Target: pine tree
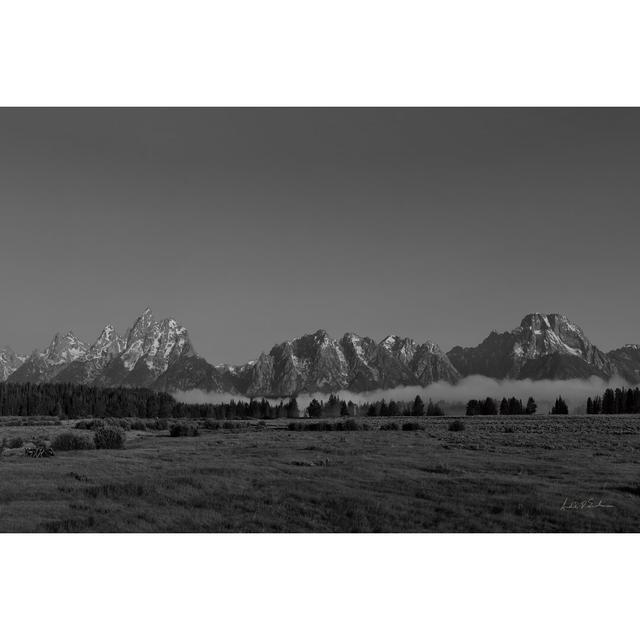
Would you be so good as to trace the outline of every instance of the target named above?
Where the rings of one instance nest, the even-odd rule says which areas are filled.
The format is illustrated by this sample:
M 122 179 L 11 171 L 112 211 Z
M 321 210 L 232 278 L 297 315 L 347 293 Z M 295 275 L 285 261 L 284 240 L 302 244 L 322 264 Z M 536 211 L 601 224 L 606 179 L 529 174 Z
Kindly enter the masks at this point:
M 331 393 L 326 404 L 324 405 L 323 414 L 324 417 L 335 418 L 340 415 L 340 401 L 337 395 Z
M 529 397 L 528 401 L 526 406 L 525 413 L 531 415 L 536 413 L 537 409 L 537 405 L 533 397 Z
M 483 415 L 497 415 L 498 411 L 498 408 L 494 399 L 488 396 L 483 403 Z
M 414 401 L 412 409 L 411 415 L 416 417 L 424 415 L 425 409 L 424 403 L 421 397 L 417 395 Z
M 592 408 L 593 415 L 594 414 L 600 414 L 602 411 L 602 399 L 600 396 L 596 396 L 593 401 Z
M 503 397 L 503 398 L 500 404 L 500 410 L 499 408 L 500 415 L 506 415 L 510 413 L 509 408 L 509 404 L 506 398 Z
M 310 418 L 320 418 L 322 415 L 322 405 L 316 399 L 312 399 L 307 409 L 307 413 Z
M 615 413 L 615 398 L 614 391 L 608 387 L 603 394 L 602 403 L 602 414 L 611 414 Z
M 286 414 L 287 418 L 291 419 L 300 418 L 300 413 L 296 397 L 292 397 L 289 401 L 286 406 Z
M 426 412 L 426 416 L 443 416 L 444 412 L 438 404 L 434 404 L 431 399 L 429 399 Z
M 466 414 L 467 416 L 471 416 L 478 415 L 479 413 L 479 405 L 477 400 L 471 399 L 473 400 L 469 400 L 466 406 Z
M 551 411 L 552 414 L 567 414 L 569 413 L 567 404 L 561 396 L 559 396 L 556 401 Z

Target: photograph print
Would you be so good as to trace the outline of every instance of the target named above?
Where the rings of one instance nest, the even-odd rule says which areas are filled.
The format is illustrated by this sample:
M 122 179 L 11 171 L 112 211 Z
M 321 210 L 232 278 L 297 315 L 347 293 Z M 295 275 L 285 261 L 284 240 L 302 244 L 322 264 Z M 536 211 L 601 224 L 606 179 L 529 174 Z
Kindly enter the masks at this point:
M 640 527 L 640 302 L 638 296 L 640 110 L 630 108 L 1 108 L 0 113 L 0 300 L 0 532 L 9 533 L 453 533 L 639 532 Z

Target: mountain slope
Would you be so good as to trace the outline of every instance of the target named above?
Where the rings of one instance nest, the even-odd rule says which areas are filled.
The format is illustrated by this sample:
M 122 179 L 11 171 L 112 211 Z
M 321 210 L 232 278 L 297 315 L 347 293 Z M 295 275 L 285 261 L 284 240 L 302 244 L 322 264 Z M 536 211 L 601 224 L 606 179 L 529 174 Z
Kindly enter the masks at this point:
M 77 384 L 90 384 L 95 380 L 114 358 L 120 354 L 124 347 L 124 339 L 119 336 L 112 325 L 106 325 L 95 342 L 84 355 L 71 362 L 56 375 L 52 381 L 62 383 L 67 382 Z
M 615 372 L 615 367 L 609 358 L 589 341 L 580 327 L 573 323 L 564 315 L 534 313 L 524 317 L 518 328 L 501 334 L 493 332 L 477 347 L 456 347 L 447 354 L 455 368 L 464 376 L 477 374 L 499 379 L 507 378 L 554 379 L 585 378 L 596 375 L 608 380 Z
M 108 386 L 152 386 L 154 382 L 182 357 L 194 354 L 187 330 L 173 319 L 165 319 L 159 322 L 154 319 L 151 309 L 147 308 L 127 333 L 124 348 L 107 365 L 94 381 L 97 385 Z
M 621 348 L 610 351 L 607 355 L 612 362 L 618 374 L 632 384 L 640 384 L 640 344 L 628 344 Z
M 20 354 L 16 354 L 10 347 L 6 346 L 0 350 L 0 382 L 7 380 L 8 377 L 24 364 L 28 357 L 28 356 Z
M 227 369 L 227 379 L 222 383 L 225 390 L 233 389 L 249 396 L 289 396 L 301 393 L 321 392 L 325 393 L 347 390 L 359 392 L 403 386 L 427 384 L 439 380 L 454 382 L 459 379 L 459 375 L 445 354 L 432 341 L 420 345 L 409 339 L 391 335 L 379 343 L 371 339 L 347 332 L 339 341 L 331 338 L 326 331 L 320 330 L 290 341 L 277 344 L 267 353 L 262 353 L 256 361 L 234 369 Z
M 254 396 L 284 397 L 302 393 L 351 391 L 361 392 L 405 386 L 425 386 L 438 381 L 457 382 L 461 377 L 476 374 L 498 379 L 552 379 L 587 378 L 594 375 L 607 379 L 617 374 L 634 384 L 640 383 L 640 345 L 628 345 L 605 354 L 588 340 L 581 328 L 560 314 L 528 314 L 515 329 L 501 333 L 493 332 L 477 347 L 456 347 L 445 354 L 433 341 L 419 342 L 392 334 L 379 342 L 350 332 L 338 340 L 321 330 L 276 345 L 253 361 L 239 366 L 212 365 L 196 353 L 185 328 L 171 318 L 157 321 L 148 307 L 122 338 L 111 325 L 107 325 L 90 347 L 69 332 L 63 336 L 57 333 L 46 349 L 34 352 L 29 357 L 18 355 L 8 348 L 0 351 L 0 381 L 19 382 L 65 382 L 104 386 L 141 386 L 169 392 L 196 389 Z
M 49 382 L 70 363 L 84 356 L 90 348 L 70 331 L 63 336 L 56 334 L 47 348 L 41 352 L 35 352 L 15 371 L 7 378 L 7 382 Z

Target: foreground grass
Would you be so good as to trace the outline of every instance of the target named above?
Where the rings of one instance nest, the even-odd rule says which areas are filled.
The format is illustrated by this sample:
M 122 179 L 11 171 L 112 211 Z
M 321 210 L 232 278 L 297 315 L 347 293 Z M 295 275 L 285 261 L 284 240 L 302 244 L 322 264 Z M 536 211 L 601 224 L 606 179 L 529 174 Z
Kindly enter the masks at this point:
M 170 438 L 168 432 L 127 432 L 126 449 L 59 452 L 51 459 L 24 458 L 21 451 L 5 451 L 0 460 L 0 531 L 36 532 L 173 532 L 304 531 L 309 532 L 530 531 L 638 531 L 640 527 L 640 419 L 636 416 L 466 418 L 464 432 L 448 431 L 448 419 L 423 419 L 425 431 L 380 431 L 382 419 L 367 419 L 373 430 L 353 432 L 294 432 L 286 430 L 286 422 L 232 430 L 203 430 L 197 438 Z M 51 437 L 70 426 L 3 427 L 2 437 Z M 589 499 L 611 507 L 564 509 L 560 507 Z

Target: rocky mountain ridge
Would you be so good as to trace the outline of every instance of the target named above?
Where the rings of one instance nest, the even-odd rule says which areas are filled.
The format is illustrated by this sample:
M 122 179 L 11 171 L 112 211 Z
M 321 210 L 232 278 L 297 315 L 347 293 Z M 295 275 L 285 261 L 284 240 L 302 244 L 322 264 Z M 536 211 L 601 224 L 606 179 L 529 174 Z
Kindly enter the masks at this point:
M 16 354 L 8 347 L 0 351 L 0 381 L 19 382 L 65 382 L 104 386 L 140 386 L 171 392 L 198 389 L 210 392 L 224 392 L 253 396 L 285 397 L 301 393 L 348 391 L 360 392 L 404 386 L 424 386 L 441 381 L 455 384 L 462 376 L 481 375 L 498 379 L 556 379 L 585 378 L 595 375 L 606 379 L 619 375 L 633 384 L 640 383 L 640 345 L 630 345 L 605 353 L 591 343 L 580 327 L 561 314 L 529 313 L 514 330 L 499 333 L 494 331 L 477 347 L 455 347 L 445 354 L 434 341 L 419 342 L 392 334 L 378 341 L 349 332 L 337 340 L 321 330 L 276 345 L 253 361 L 239 366 L 211 364 L 195 352 L 186 328 L 172 318 L 157 321 L 148 307 L 122 337 L 111 324 L 106 325 L 92 345 L 85 344 L 70 331 L 63 335 L 57 333 L 47 347 L 28 356 Z

